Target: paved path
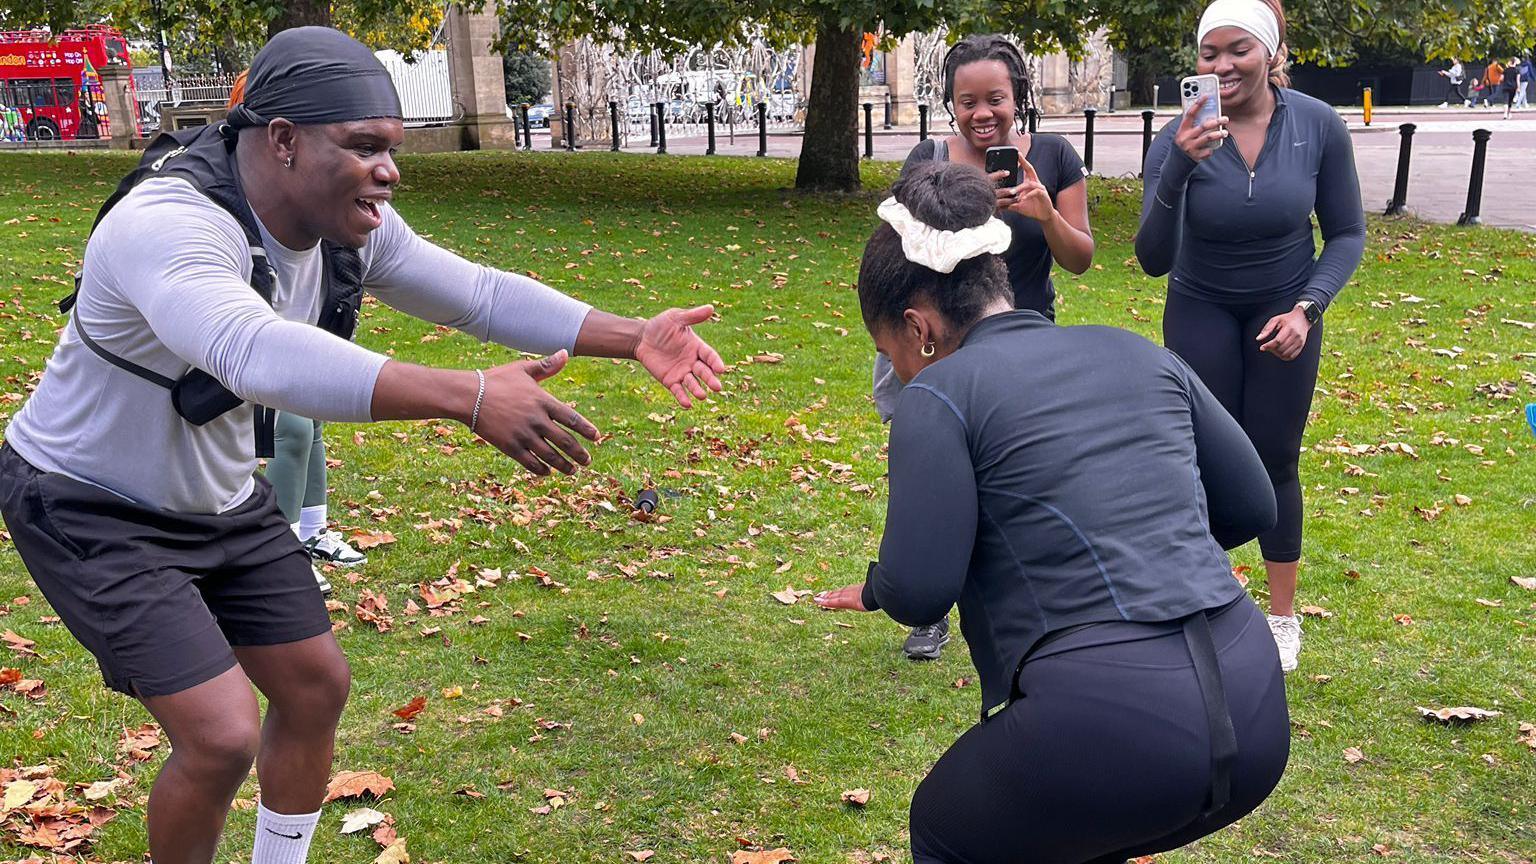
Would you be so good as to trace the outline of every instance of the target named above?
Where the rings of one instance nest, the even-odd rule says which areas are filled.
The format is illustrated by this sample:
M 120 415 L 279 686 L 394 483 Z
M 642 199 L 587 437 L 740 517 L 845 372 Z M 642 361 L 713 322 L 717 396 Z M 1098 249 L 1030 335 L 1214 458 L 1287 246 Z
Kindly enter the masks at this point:
M 1366 211 L 1382 212 L 1392 195 L 1400 143 L 1399 123 L 1416 123 L 1408 195 L 1408 210 L 1427 220 L 1454 223 L 1466 206 L 1475 128 L 1491 129 L 1481 209 L 1482 223 L 1536 232 L 1536 109 L 1519 112 L 1509 121 L 1502 120 L 1502 111 L 1454 108 L 1442 110 L 1385 109 L 1377 111 L 1370 128 L 1364 125 L 1359 109 L 1341 111 L 1352 132 Z M 1104 176 L 1136 176 L 1140 170 L 1143 122 L 1138 111 L 1119 112 L 1096 117 L 1094 173 Z M 880 129 L 877 118 L 874 140 L 875 159 L 900 161 L 918 140 L 917 128 Z M 758 148 L 755 128 L 738 128 L 733 142 L 725 126 L 717 131 L 717 152 L 723 155 L 753 156 Z M 1081 154 L 1084 148 L 1082 115 L 1043 117 L 1039 130 L 1065 134 Z M 800 133 L 769 133 L 769 156 L 797 158 L 801 144 Z M 705 152 L 705 137 L 668 138 L 668 155 L 697 155 Z M 1175 115 L 1165 107 L 1154 121 L 1154 131 Z M 534 134 L 535 148 L 548 149 L 548 134 Z M 949 133 L 947 118 L 931 127 L 933 134 Z M 630 152 L 654 152 L 643 145 L 624 148 Z

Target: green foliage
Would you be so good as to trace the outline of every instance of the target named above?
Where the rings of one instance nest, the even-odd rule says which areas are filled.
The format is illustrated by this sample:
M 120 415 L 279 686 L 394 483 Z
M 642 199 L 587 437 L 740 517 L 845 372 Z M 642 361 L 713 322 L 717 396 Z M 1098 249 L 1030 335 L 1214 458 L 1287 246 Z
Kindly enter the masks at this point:
M 519 51 L 505 51 L 502 56 L 507 105 L 531 104 L 539 102 L 545 95 L 550 93 L 551 83 L 551 65 L 549 59 L 541 54 Z

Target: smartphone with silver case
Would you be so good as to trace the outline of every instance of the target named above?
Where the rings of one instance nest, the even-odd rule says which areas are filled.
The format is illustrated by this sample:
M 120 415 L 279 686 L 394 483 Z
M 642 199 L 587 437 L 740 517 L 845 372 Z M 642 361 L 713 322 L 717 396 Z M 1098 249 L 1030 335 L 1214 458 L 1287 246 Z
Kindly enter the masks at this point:
M 1213 74 L 1187 76 L 1180 81 L 1180 92 L 1182 111 L 1187 114 L 1194 103 L 1202 96 L 1208 97 L 1202 105 L 1197 114 L 1191 118 L 1190 126 L 1198 126 L 1210 120 L 1218 120 L 1222 116 L 1221 112 L 1218 77 Z M 1213 149 L 1221 146 L 1222 142 L 1219 138 L 1213 145 Z

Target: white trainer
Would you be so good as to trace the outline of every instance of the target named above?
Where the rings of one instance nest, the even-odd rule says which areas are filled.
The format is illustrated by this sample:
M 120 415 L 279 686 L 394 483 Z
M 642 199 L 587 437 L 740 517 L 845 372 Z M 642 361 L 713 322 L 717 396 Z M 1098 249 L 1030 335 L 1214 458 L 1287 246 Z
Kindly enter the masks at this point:
M 1288 673 L 1295 670 L 1298 665 L 1298 656 L 1301 649 L 1302 636 L 1300 620 L 1295 616 L 1284 616 L 1266 615 L 1267 622 L 1277 647 L 1283 672 Z

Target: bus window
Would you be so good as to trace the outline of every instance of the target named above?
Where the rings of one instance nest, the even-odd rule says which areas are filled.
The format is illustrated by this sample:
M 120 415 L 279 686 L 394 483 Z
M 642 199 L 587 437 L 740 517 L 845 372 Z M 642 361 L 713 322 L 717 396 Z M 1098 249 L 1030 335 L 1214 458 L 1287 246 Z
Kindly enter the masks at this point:
M 71 78 L 53 78 L 55 100 L 53 104 L 59 107 L 70 107 L 74 105 L 76 96 L 75 83 Z
M 34 109 L 54 106 L 53 83 L 51 79 L 19 79 L 15 82 L 17 88 L 18 100 L 21 104 Z
M 104 40 L 106 50 L 107 64 L 112 65 L 123 65 L 129 63 L 130 59 L 129 49 L 123 39 L 109 38 Z

